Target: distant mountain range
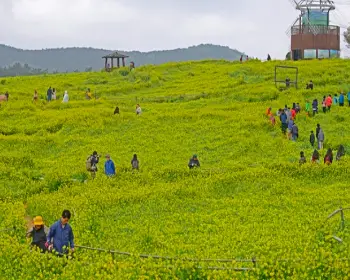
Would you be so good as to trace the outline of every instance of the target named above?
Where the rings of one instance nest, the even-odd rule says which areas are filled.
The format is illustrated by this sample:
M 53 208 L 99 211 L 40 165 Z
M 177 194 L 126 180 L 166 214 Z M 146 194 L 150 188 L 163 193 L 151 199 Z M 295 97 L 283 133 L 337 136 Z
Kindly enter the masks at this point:
M 34 50 L 24 50 L 11 47 L 4 45 L 0 45 L 0 68 L 7 68 L 16 64 L 26 65 L 25 69 L 35 68 L 35 72 L 42 70 L 49 72 L 62 72 L 85 71 L 97 70 L 104 67 L 104 61 L 101 57 L 117 50 L 108 50 L 89 48 L 65 48 Z M 243 53 L 228 47 L 209 44 L 203 44 L 201 45 L 171 50 L 145 52 L 133 51 L 129 52 L 117 51 L 130 57 L 126 59 L 127 66 L 131 61 L 135 62 L 136 67 L 141 65 L 150 64 L 160 64 L 172 61 L 175 62 L 180 61 L 212 59 L 238 60 Z

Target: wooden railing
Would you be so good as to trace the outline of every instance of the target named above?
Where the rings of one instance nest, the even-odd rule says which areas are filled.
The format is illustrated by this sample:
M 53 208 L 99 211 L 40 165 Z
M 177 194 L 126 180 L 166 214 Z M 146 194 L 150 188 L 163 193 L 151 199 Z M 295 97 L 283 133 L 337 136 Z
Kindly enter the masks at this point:
M 298 26 L 300 25 L 296 25 L 291 27 L 291 35 L 306 34 L 315 34 L 313 35 L 321 34 L 340 35 L 340 28 L 339 26 L 335 26 L 329 25 L 330 26 L 316 25 L 304 25 Z

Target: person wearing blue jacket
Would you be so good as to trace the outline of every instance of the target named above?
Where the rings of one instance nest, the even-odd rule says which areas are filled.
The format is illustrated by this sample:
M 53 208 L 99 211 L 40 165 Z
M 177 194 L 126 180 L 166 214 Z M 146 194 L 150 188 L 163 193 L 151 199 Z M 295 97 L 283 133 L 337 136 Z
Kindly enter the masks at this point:
M 350 107 L 350 90 L 347 95 L 349 105 Z
M 47 236 L 47 241 L 44 246 L 49 249 L 49 250 L 53 248 L 57 253 L 64 254 L 68 254 L 68 247 L 74 253 L 74 237 L 72 229 L 68 222 L 71 218 L 71 214 L 69 210 L 64 210 L 60 219 L 55 223 L 51 226 L 49 232 Z M 53 244 L 51 243 L 53 240 Z
M 344 99 L 344 94 L 345 93 L 341 92 L 339 98 L 339 106 L 344 106 L 344 101 L 345 97 Z
M 288 118 L 285 112 L 286 111 L 282 111 L 281 115 L 280 116 L 281 125 L 282 133 L 285 134 L 288 126 Z
M 113 161 L 111 159 L 109 154 L 106 155 L 105 170 L 105 174 L 108 176 L 114 176 L 116 174 L 115 170 L 115 166 Z

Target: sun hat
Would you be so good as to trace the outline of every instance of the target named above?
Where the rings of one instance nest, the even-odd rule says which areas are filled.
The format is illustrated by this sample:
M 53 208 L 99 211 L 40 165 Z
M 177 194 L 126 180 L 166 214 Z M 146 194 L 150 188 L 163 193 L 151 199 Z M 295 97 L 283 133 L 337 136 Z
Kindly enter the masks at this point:
M 34 225 L 36 226 L 39 225 L 37 226 L 41 225 L 45 225 L 44 224 L 43 220 L 41 216 L 36 216 L 33 220 Z

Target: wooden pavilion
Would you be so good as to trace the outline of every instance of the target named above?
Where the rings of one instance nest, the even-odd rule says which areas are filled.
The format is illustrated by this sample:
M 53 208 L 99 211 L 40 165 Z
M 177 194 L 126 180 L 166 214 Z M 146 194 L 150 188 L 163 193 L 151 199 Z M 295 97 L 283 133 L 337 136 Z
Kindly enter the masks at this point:
M 117 52 L 115 52 L 108 55 L 101 57 L 105 59 L 105 67 L 106 71 L 110 71 L 109 70 L 114 68 L 114 59 L 117 59 L 117 68 L 121 67 L 120 66 L 120 58 L 122 61 L 122 66 L 125 67 L 125 58 L 128 58 L 129 56 L 121 54 Z M 111 60 L 111 64 L 108 63 L 109 58 Z

